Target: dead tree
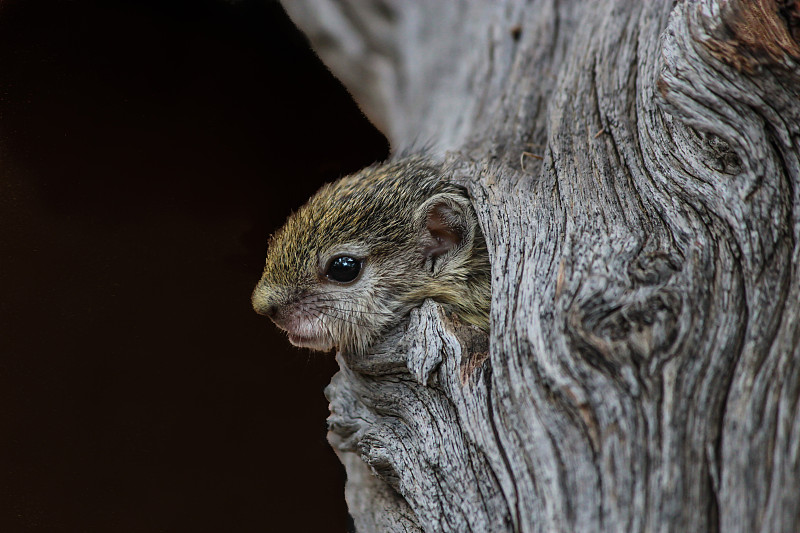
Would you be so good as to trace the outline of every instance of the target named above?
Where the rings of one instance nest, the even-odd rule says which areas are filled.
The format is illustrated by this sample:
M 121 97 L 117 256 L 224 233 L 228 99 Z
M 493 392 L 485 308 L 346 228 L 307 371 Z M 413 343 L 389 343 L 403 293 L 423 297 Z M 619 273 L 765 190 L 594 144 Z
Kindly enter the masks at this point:
M 331 441 L 348 470 L 346 497 L 359 531 L 662 531 L 787 532 L 800 530 L 800 14 L 800 2 L 789 0 L 494 0 L 284 0 L 286 10 L 397 152 L 424 149 L 450 166 L 453 178 L 469 187 L 491 252 L 493 295 L 489 339 L 454 321 L 429 301 L 368 357 L 339 356 L 341 368 L 329 388 Z

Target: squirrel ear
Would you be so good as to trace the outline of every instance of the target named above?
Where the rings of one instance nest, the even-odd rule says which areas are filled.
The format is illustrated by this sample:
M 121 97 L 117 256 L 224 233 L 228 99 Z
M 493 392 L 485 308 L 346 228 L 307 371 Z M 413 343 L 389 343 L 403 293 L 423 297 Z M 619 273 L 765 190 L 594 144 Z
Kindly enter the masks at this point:
M 468 226 L 464 209 L 461 204 L 464 200 L 448 195 L 441 195 L 431 199 L 423 205 L 424 225 L 422 229 L 421 248 L 423 256 L 426 260 L 430 258 L 435 259 L 460 246 L 468 235 Z

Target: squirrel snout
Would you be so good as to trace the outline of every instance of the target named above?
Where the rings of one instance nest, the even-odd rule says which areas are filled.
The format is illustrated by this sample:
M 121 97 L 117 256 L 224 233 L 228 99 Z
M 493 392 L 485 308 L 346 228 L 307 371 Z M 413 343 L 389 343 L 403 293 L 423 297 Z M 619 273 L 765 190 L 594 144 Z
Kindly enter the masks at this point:
M 260 315 L 266 316 L 275 321 L 278 317 L 280 310 L 280 306 L 272 299 L 267 297 L 260 291 L 258 286 L 254 291 L 251 298 L 253 309 Z
M 274 304 L 269 304 L 269 305 L 253 307 L 258 314 L 272 318 L 274 321 L 278 314 L 279 307 Z

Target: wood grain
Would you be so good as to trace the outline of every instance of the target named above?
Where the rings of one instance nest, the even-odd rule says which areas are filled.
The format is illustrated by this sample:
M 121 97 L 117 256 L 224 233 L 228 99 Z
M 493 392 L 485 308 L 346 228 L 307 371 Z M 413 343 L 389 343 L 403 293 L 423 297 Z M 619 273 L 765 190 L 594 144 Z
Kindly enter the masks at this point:
M 800 169 L 800 73 L 791 3 L 708 0 L 679 2 L 595 1 L 532 1 L 462 2 L 291 0 L 284 7 L 373 121 L 383 129 L 397 152 L 419 151 L 447 163 L 452 178 L 469 186 L 493 260 L 492 327 L 488 340 L 450 319 L 429 301 L 368 357 L 339 356 L 341 370 L 329 387 L 331 443 L 347 457 L 349 505 L 362 531 L 797 531 L 800 527 Z M 371 500 L 387 518 L 377 527 Z M 383 484 L 365 481 L 365 464 Z

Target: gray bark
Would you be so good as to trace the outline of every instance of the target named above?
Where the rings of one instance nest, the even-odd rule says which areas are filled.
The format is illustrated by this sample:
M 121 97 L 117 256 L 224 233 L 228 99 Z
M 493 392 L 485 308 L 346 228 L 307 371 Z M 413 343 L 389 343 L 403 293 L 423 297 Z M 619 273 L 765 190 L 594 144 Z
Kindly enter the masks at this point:
M 360 531 L 800 531 L 800 12 L 800 2 L 765 0 L 640 1 L 636 0 L 561 1 L 286 0 L 286 10 L 397 151 L 425 150 L 450 164 L 453 178 L 468 185 L 490 250 L 493 272 L 492 326 L 488 340 L 428 302 L 368 357 L 339 354 L 341 370 L 326 391 L 331 402 L 330 439 L 348 470 L 347 501 Z

